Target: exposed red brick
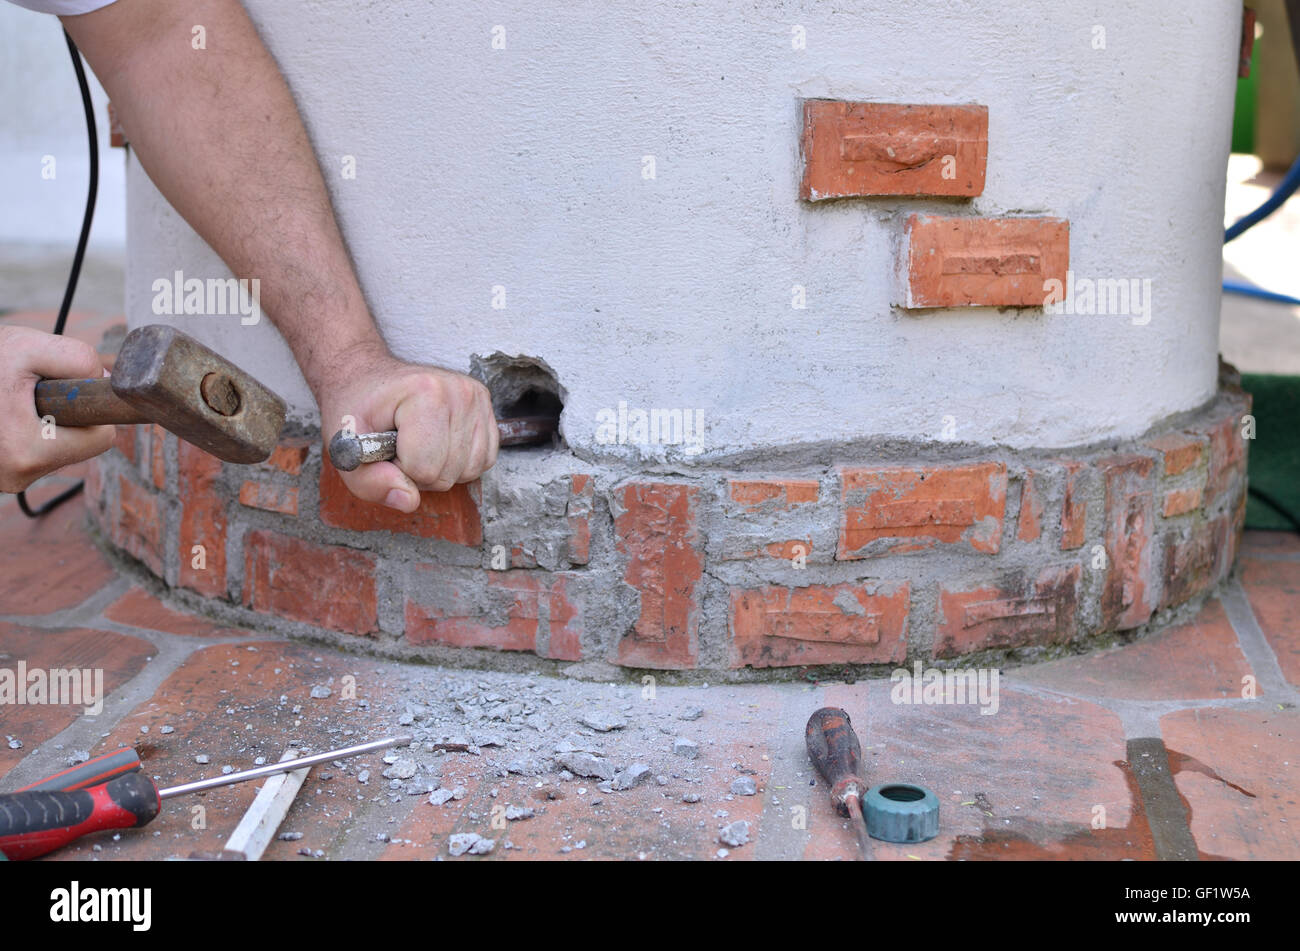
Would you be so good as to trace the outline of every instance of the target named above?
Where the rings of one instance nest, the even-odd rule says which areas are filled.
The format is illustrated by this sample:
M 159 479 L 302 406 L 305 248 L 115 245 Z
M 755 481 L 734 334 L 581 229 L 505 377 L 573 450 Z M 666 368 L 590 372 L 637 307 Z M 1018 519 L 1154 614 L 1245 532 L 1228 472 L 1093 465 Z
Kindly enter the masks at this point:
M 1111 456 L 1097 464 L 1104 475 L 1106 490 L 1106 577 L 1101 597 L 1102 620 L 1107 630 L 1125 630 L 1144 624 L 1152 614 L 1153 593 L 1147 589 L 1152 577 L 1152 533 L 1154 521 L 1153 479 L 1154 459 L 1142 456 Z
M 152 481 L 156 488 L 163 490 L 166 486 L 165 447 L 166 430 L 156 424 L 149 426 L 150 432 L 150 469 Z
M 111 101 L 107 103 L 107 109 L 109 132 L 110 147 L 127 147 L 128 141 L 125 132 L 121 126 L 115 109 Z
M 1069 265 L 1069 222 L 1052 218 L 984 218 L 913 215 L 908 219 L 906 241 L 906 282 L 904 306 L 911 308 L 980 306 L 1042 307 L 1048 297 L 1044 282 L 1057 279 L 1064 286 Z
M 1002 582 L 973 589 L 943 589 L 941 593 L 934 656 L 941 658 L 987 649 L 1038 646 L 1068 642 L 1074 635 L 1081 564 L 1047 568 L 1028 584 L 1022 578 L 1011 578 Z
M 298 488 L 294 486 L 285 486 L 248 480 L 242 483 L 239 494 L 239 502 L 243 505 L 288 515 L 298 515 Z
M 371 635 L 377 631 L 377 591 L 373 560 L 369 555 L 339 546 L 322 546 L 269 531 L 251 531 L 245 539 L 244 603 L 255 610 L 333 630 L 362 635 Z
M 1173 490 L 1165 494 L 1163 501 L 1162 515 L 1167 518 L 1185 514 L 1197 510 L 1201 505 L 1203 494 L 1201 488 L 1186 488 Z
M 1238 406 L 1235 411 L 1210 426 L 1207 433 L 1209 440 L 1209 458 L 1205 497 L 1206 503 L 1211 506 L 1220 501 L 1222 496 L 1233 487 L 1235 479 L 1246 474 L 1248 440 L 1243 438 L 1241 418 L 1249 411 L 1249 407 Z
M 868 588 L 858 583 L 800 587 L 768 586 L 756 589 L 732 588 L 730 598 L 731 626 L 730 664 L 733 668 L 745 666 L 762 667 L 857 663 L 900 663 L 905 659 L 909 586 L 905 584 Z
M 88 508 L 97 523 L 101 523 L 101 511 L 104 505 L 103 490 L 102 460 L 97 457 L 88 461 L 86 472 L 84 493 L 86 498 Z
M 621 510 L 615 520 L 616 549 L 626 562 L 624 581 L 639 593 L 639 613 L 632 631 L 623 637 L 618 646 L 618 662 L 625 666 L 677 669 L 694 667 L 696 660 L 703 562 L 702 545 L 697 524 L 698 487 L 678 483 L 636 482 L 619 487 L 615 497 Z
M 804 101 L 801 149 L 805 166 L 799 195 L 806 200 L 875 195 L 925 195 L 970 197 L 983 193 L 988 149 L 988 109 L 981 105 L 916 105 L 812 99 Z
M 773 509 L 787 509 L 795 505 L 818 501 L 820 485 L 816 480 L 775 479 L 771 480 L 733 480 L 729 482 L 730 499 L 751 510 L 759 509 L 770 503 L 774 503 Z
M 408 533 L 423 538 L 436 538 L 463 545 L 476 546 L 482 543 L 482 526 L 477 502 L 479 489 L 478 483 L 457 485 L 445 492 L 421 492 L 421 506 L 411 515 L 381 505 L 364 502 L 350 493 L 336 470 L 327 461 L 321 464 L 320 493 L 320 519 L 325 525 L 358 531 L 382 531 Z
M 223 597 L 227 588 L 226 555 L 227 521 L 224 501 L 218 493 L 214 484 L 221 472 L 221 461 L 183 440 L 177 440 L 179 498 L 181 507 L 178 541 L 178 584 L 209 597 Z M 195 551 L 195 546 L 203 546 L 201 555 Z
M 1080 548 L 1086 539 L 1087 503 L 1081 496 L 1083 492 L 1082 482 L 1084 469 L 1081 464 L 1074 463 L 1066 465 L 1066 478 L 1061 519 L 1061 550 L 1074 550 Z
M 1249 78 L 1250 74 L 1255 40 L 1256 11 L 1249 7 L 1244 7 L 1238 65 L 1238 78 Z
M 1247 493 L 1243 490 L 1235 509 L 1226 515 L 1216 527 L 1220 533 L 1218 537 L 1216 557 L 1215 579 L 1216 583 L 1229 575 L 1237 559 L 1244 533 L 1247 502 Z
M 1189 532 L 1167 534 L 1164 538 L 1164 587 L 1160 605 L 1161 609 L 1181 603 L 1208 589 L 1215 582 L 1216 544 L 1223 533 L 1221 528 L 1202 525 Z
M 408 599 L 405 611 L 407 640 L 414 645 L 435 644 L 503 650 L 536 651 L 551 659 L 580 660 L 580 616 L 567 595 L 565 576 L 518 571 L 489 573 L 486 577 L 448 579 L 445 567 L 434 565 L 416 566 L 417 593 Z M 538 633 L 549 633 L 549 648 L 543 652 L 538 651 Z
M 136 459 L 135 446 L 136 425 L 117 425 L 115 429 L 113 447 L 134 464 Z
M 964 466 L 919 468 L 891 467 L 867 468 L 840 468 L 843 510 L 836 559 L 844 560 L 923 550 L 941 544 L 965 544 L 979 552 L 996 553 L 1000 547 L 1007 481 L 1005 465 L 996 462 Z
M 571 563 L 577 565 L 587 564 L 590 557 L 590 547 L 591 529 L 590 520 L 594 499 L 594 481 L 589 474 L 574 474 L 571 478 L 571 497 L 566 509 L 566 513 L 570 534 L 568 545 L 568 555 Z
M 1023 483 L 1017 537 L 1021 541 L 1029 542 L 1036 541 L 1041 535 L 1044 506 L 1041 483 L 1043 476 L 1032 471 L 1027 471 Z
M 1204 457 L 1208 441 L 1206 437 L 1190 433 L 1175 432 L 1165 434 L 1152 440 L 1147 445 L 1161 453 L 1163 464 L 1163 475 L 1168 476 L 1180 475 L 1200 465 Z
M 281 441 L 272 452 L 264 464 L 290 475 L 299 475 L 310 450 L 310 441 L 304 438 L 292 438 Z
M 156 574 L 162 575 L 162 542 L 163 524 L 157 499 L 152 493 L 119 475 L 119 514 L 113 528 L 113 541 L 116 546 L 145 564 Z

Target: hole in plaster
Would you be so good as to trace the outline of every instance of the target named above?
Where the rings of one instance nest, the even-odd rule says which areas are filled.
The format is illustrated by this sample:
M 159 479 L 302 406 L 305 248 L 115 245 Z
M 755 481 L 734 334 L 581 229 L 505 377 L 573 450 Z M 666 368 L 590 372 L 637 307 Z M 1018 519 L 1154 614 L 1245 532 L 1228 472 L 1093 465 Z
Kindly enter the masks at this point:
M 471 358 L 471 375 L 483 382 L 491 393 L 494 411 L 498 419 L 525 417 L 543 417 L 555 420 L 558 428 L 567 395 L 552 369 L 543 360 L 525 356 L 510 356 L 498 352 L 486 357 L 475 355 Z

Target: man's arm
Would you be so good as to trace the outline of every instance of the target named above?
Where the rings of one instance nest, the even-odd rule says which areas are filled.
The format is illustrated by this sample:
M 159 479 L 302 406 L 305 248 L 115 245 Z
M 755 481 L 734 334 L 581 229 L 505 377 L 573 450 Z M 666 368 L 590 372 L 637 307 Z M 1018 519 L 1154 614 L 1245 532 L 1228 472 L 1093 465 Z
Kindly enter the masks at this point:
M 96 12 L 61 19 L 110 96 L 136 157 L 162 194 L 239 277 L 259 279 L 262 307 L 287 341 L 317 401 L 326 440 L 349 414 L 360 431 L 399 430 L 397 463 L 375 463 L 341 475 L 354 495 L 410 512 L 420 504 L 417 489 L 444 490 L 475 478 L 495 462 L 498 438 L 487 388 L 460 373 L 405 363 L 392 356 L 373 322 L 340 234 L 318 164 L 287 85 L 238 0 L 120 0 Z M 193 26 L 205 28 L 206 49 L 191 48 Z

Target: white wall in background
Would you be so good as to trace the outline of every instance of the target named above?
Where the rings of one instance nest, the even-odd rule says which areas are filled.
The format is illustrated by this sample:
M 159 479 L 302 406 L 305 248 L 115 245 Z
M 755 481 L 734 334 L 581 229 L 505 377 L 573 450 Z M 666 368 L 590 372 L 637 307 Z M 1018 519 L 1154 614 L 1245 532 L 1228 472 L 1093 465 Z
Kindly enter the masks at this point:
M 569 392 L 564 424 L 570 443 L 592 446 L 599 410 L 628 406 L 703 409 L 709 450 L 868 437 L 937 438 L 951 416 L 957 439 L 1020 447 L 1069 445 L 1138 434 L 1158 419 L 1208 400 L 1215 389 L 1223 204 L 1241 10 L 1240 0 L 953 3 L 948 0 L 850 0 L 844 4 L 691 2 L 457 5 L 406 1 L 353 4 L 248 0 L 250 8 L 300 102 L 370 303 L 397 352 L 465 370 L 472 354 L 500 351 L 545 359 Z M 895 262 L 904 217 L 912 211 L 1063 216 L 1071 222 L 1071 266 L 1079 276 L 1151 280 L 1152 320 L 989 310 L 908 313 L 895 308 Z M 915 103 L 979 102 L 990 107 L 988 186 L 973 202 L 870 199 L 811 206 L 798 201 L 799 99 L 813 96 Z M 221 276 L 221 266 L 133 167 L 128 312 L 140 323 L 158 276 Z M 241 328 L 237 318 L 188 319 L 187 327 L 284 391 L 298 413 L 312 414 L 312 402 L 272 327 Z M 790 308 L 794 284 L 806 287 L 807 310 Z M 356 157 L 356 179 L 342 177 L 344 156 Z M 506 309 L 492 308 L 494 286 L 505 287 Z M 795 25 L 806 32 L 806 49 L 791 48 Z M 497 26 L 504 27 L 505 50 L 491 48 Z M 655 179 L 643 178 L 645 156 L 655 159 Z
M 80 231 L 88 186 L 89 162 L 84 112 L 76 77 L 58 19 L 0 1 L 0 243 L 74 246 Z M 109 148 L 106 96 L 92 72 L 88 71 L 100 147 L 100 179 L 89 252 L 125 247 L 125 150 Z M 55 156 L 55 179 L 42 179 L 42 162 L 45 155 Z

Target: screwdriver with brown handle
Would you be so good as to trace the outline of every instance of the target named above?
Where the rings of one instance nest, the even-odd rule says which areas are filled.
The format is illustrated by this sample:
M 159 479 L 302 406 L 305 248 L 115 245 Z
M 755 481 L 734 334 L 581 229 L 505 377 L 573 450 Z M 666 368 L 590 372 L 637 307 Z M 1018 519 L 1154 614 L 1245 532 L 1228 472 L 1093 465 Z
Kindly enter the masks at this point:
M 871 854 L 868 835 L 862 811 L 862 799 L 868 787 L 859 774 L 861 754 L 860 744 L 846 711 L 839 708 L 824 707 L 812 713 L 806 727 L 806 743 L 809 755 L 818 772 L 831 786 L 831 799 L 839 813 L 850 818 L 857 837 L 862 859 L 869 859 Z
M 0 795 L 0 856 L 13 860 L 34 858 L 59 848 L 84 835 L 104 830 L 136 827 L 148 824 L 158 813 L 164 799 L 301 769 L 321 763 L 391 747 L 409 745 L 413 740 L 409 735 L 374 741 L 161 789 L 141 772 L 131 772 L 87 789 L 65 790 L 36 789 Z

